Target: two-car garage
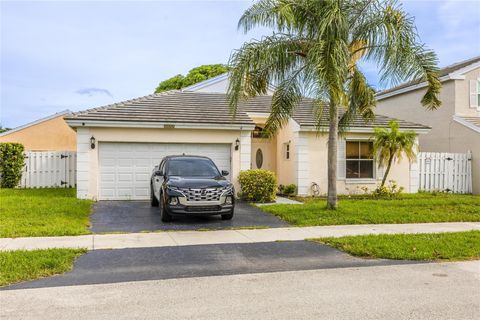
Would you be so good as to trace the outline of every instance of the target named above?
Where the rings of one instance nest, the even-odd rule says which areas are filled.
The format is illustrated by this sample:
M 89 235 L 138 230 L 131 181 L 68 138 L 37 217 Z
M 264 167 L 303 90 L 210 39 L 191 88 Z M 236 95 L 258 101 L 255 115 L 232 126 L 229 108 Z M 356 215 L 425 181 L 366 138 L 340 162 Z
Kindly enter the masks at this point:
M 216 164 L 220 170 L 227 170 L 231 173 L 231 144 L 217 143 L 134 143 L 109 142 L 100 142 L 98 148 L 99 179 L 98 184 L 99 189 L 98 196 L 98 200 L 143 200 L 149 198 L 150 186 L 150 179 L 154 166 L 159 164 L 162 158 L 168 155 L 178 155 L 182 154 L 206 156 L 212 159 Z

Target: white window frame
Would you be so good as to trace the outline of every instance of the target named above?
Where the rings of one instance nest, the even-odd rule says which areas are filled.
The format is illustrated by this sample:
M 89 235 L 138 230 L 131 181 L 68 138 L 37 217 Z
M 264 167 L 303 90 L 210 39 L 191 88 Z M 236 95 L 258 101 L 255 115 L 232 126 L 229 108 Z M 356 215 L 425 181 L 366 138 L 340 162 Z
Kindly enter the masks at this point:
M 377 170 L 375 158 L 369 159 L 347 159 L 347 153 L 346 155 L 347 145 L 350 142 L 358 142 L 356 143 L 364 142 L 368 142 L 373 144 L 373 142 L 368 138 L 353 138 L 351 139 L 346 139 L 345 142 L 345 177 L 346 183 L 360 183 L 364 182 L 366 183 L 375 182 L 377 177 Z M 366 178 L 355 178 L 347 177 L 347 161 L 371 161 L 373 166 L 372 171 L 372 177 Z M 359 146 L 360 148 L 360 143 Z
M 470 80 L 469 91 L 469 107 L 472 108 L 477 109 L 477 111 L 480 111 L 480 78 L 475 79 L 477 80 Z

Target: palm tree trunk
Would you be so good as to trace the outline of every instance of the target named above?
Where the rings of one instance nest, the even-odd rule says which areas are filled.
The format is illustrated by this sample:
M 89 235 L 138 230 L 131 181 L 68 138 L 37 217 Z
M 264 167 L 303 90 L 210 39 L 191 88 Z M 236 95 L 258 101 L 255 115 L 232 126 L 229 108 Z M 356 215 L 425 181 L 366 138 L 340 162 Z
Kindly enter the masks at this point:
M 381 187 L 383 187 L 386 181 L 388 175 L 391 168 L 391 167 L 393 160 L 394 156 L 392 154 L 389 159 L 385 173 L 381 183 Z
M 327 209 L 336 209 L 337 205 L 337 151 L 338 129 L 338 110 L 337 106 L 331 103 L 329 107 L 330 120 L 329 123 L 328 151 L 328 190 Z

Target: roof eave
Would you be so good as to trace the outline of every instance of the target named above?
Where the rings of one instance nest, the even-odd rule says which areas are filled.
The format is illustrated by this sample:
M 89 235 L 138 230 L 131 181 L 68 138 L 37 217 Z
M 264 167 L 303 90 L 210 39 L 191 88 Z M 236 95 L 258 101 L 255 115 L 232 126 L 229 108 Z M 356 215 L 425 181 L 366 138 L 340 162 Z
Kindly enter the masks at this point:
M 204 129 L 227 130 L 254 130 L 254 124 L 242 123 L 233 124 L 221 123 L 193 123 L 171 122 L 156 122 L 134 121 L 115 121 L 95 120 L 87 119 L 67 118 L 66 123 L 73 128 L 84 127 L 100 127 L 111 128 L 115 127 L 120 128 L 160 128 L 191 129 Z
M 351 127 L 347 129 L 346 128 L 345 132 L 352 133 L 374 133 L 374 128 L 376 127 Z M 430 132 L 431 128 L 427 127 L 421 128 L 399 127 L 401 131 L 412 131 L 418 134 L 425 134 L 429 132 Z M 312 126 L 300 126 L 300 131 L 305 132 L 317 132 L 318 130 L 316 127 Z M 324 132 L 328 132 L 327 128 L 326 127 Z
M 9 130 L 2 133 L 0 133 L 0 137 L 8 135 L 25 129 L 38 124 L 54 119 L 58 117 L 73 113 L 69 110 L 67 109 L 60 112 L 58 112 L 54 114 L 34 121 L 14 128 Z
M 440 81 L 443 82 L 451 80 L 465 80 L 465 74 L 477 68 L 480 68 L 480 62 L 475 62 L 463 68 L 459 69 L 444 76 L 439 78 Z M 419 83 L 411 85 L 403 88 L 382 94 L 377 95 L 376 98 L 378 101 L 384 99 L 404 93 L 426 87 L 428 83 L 424 82 Z
M 454 115 L 453 118 L 454 121 L 476 132 L 480 133 L 480 127 L 475 125 L 475 124 L 470 122 L 466 120 L 461 117 Z

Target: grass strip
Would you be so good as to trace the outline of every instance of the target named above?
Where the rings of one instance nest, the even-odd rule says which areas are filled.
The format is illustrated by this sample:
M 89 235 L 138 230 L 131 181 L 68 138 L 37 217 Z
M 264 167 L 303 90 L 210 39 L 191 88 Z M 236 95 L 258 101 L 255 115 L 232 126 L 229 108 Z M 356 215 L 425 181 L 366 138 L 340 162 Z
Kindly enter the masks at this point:
M 471 260 L 480 259 L 480 231 L 469 231 L 467 232 L 437 233 L 433 234 L 409 234 L 375 235 L 350 236 L 335 238 L 328 238 L 308 239 L 332 246 L 355 256 L 370 258 L 380 258 L 400 260 L 452 261 Z

